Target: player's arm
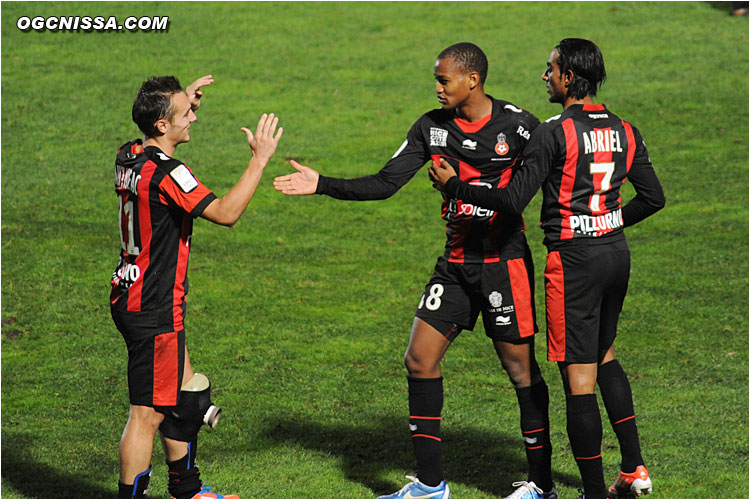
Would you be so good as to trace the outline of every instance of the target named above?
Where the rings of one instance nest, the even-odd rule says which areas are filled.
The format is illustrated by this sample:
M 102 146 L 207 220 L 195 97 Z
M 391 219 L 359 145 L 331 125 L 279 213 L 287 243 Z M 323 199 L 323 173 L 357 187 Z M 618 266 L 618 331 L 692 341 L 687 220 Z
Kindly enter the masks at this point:
M 634 127 L 635 141 L 637 145 L 632 165 L 627 176 L 636 191 L 636 196 L 627 203 L 622 209 L 623 222 L 625 227 L 631 226 L 653 214 L 665 206 L 666 201 L 662 187 L 652 165 L 645 145 L 639 132 Z
M 394 155 L 379 172 L 371 175 L 349 179 L 328 177 L 319 174 L 316 170 L 300 164 L 292 159 L 290 163 L 297 172 L 275 178 L 274 183 L 275 189 L 287 195 L 299 195 L 322 194 L 338 199 L 347 200 L 378 200 L 390 197 L 406 184 L 427 161 L 427 154 L 420 137 L 416 123 L 409 132 L 405 141 Z
M 496 188 L 488 189 L 482 186 L 473 186 L 461 181 L 453 168 L 448 162 L 441 158 L 440 164 L 433 164 L 430 168 L 429 173 L 434 187 L 452 198 L 490 209 L 510 214 L 521 214 L 547 177 L 550 167 L 554 150 L 552 145 L 551 134 L 545 132 L 550 129 L 537 127 L 525 149 L 520 160 L 520 165 L 514 172 L 510 183 L 504 188 Z
M 201 217 L 218 224 L 230 227 L 234 225 L 246 208 L 253 196 L 260 181 L 264 169 L 268 162 L 275 152 L 279 141 L 283 133 L 283 128 L 277 128 L 279 119 L 272 113 L 269 115 L 263 114 L 259 121 L 255 134 L 245 127 L 241 128 L 245 133 L 253 155 L 241 178 L 224 197 L 213 200 L 202 213 Z

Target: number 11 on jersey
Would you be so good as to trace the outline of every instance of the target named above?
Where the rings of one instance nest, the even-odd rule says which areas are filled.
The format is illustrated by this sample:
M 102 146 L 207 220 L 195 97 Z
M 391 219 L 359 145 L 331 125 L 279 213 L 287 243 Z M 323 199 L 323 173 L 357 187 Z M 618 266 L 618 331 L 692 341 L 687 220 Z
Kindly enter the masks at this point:
M 120 209 L 119 213 L 120 217 L 120 225 L 121 247 L 128 255 L 138 255 L 140 250 L 135 244 L 134 217 L 134 207 L 133 200 L 125 200 L 125 197 L 120 196 Z

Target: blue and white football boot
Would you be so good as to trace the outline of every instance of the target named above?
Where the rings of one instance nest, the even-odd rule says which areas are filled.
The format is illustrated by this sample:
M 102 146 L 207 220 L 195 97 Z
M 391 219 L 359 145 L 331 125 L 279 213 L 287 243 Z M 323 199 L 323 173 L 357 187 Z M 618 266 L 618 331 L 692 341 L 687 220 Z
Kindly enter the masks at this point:
M 557 489 L 553 486 L 551 490 L 547 492 L 545 492 L 540 488 L 536 486 L 534 482 L 520 481 L 512 484 L 512 486 L 517 488 L 515 491 L 505 498 L 508 499 L 558 499 Z
M 451 499 L 449 485 L 444 480 L 437 487 L 432 487 L 422 484 L 416 477 L 410 476 L 405 476 L 412 481 L 398 491 L 390 495 L 376 497 L 379 499 Z

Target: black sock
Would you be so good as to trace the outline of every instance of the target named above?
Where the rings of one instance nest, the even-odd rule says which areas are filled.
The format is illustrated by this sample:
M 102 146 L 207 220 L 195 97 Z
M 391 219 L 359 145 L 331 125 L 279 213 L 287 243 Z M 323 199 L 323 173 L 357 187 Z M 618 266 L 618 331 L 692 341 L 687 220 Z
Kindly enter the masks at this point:
M 191 498 L 202 489 L 202 482 L 200 479 L 200 472 L 198 468 L 195 464 L 195 457 L 197 450 L 197 439 L 188 443 L 188 453 L 180 459 L 172 462 L 167 461 L 168 471 L 169 476 L 168 489 L 169 493 L 175 498 Z
M 595 393 L 583 395 L 568 395 L 566 400 L 567 412 L 567 431 L 574 456 L 579 468 L 583 482 L 585 498 L 607 498 L 607 493 L 604 481 L 601 452 L 602 429 L 599 409 Z
M 634 472 L 638 466 L 644 464 L 642 456 L 635 416 L 631 387 L 626 374 L 617 359 L 599 366 L 597 380 L 610 422 L 618 439 L 622 457 L 621 470 L 627 473 Z
M 545 492 L 550 491 L 553 486 L 551 474 L 551 455 L 552 449 L 550 439 L 548 411 L 549 403 L 548 389 L 546 383 L 543 380 L 529 387 L 516 389 L 520 412 L 522 434 L 524 441 L 529 470 L 528 480 L 533 482 Z
M 440 421 L 443 402 L 443 391 L 442 378 L 415 378 L 408 376 L 409 400 L 409 407 L 410 415 L 409 422 L 417 465 L 417 478 L 424 484 L 428 486 L 438 486 L 443 479 L 442 472 L 442 443 L 440 429 Z
M 134 484 L 125 484 L 118 481 L 118 498 L 122 499 L 141 498 L 146 498 L 148 490 L 152 468 L 149 464 L 149 468 L 145 471 L 135 476 Z

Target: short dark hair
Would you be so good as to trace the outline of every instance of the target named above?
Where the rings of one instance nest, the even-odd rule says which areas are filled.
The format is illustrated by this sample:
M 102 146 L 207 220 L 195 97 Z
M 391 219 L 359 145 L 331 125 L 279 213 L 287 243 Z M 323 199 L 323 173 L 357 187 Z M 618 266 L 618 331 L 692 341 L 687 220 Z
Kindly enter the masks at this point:
M 481 83 L 484 84 L 487 76 L 488 68 L 488 63 L 487 58 L 483 51 L 475 44 L 468 42 L 461 42 L 450 46 L 445 49 L 438 55 L 437 59 L 451 58 L 462 67 L 465 71 L 470 72 L 475 71 L 479 74 Z
M 569 69 L 574 75 L 574 79 L 568 90 L 567 96 L 582 99 L 588 95 L 595 96 L 598 90 L 606 78 L 606 73 L 602 53 L 594 42 L 578 38 L 564 38 L 555 48 L 559 53 L 557 63 L 563 76 Z
M 178 79 L 173 76 L 164 76 L 160 77 L 151 77 L 143 83 L 132 106 L 132 119 L 147 138 L 154 137 L 161 135 L 155 126 L 156 121 L 163 119 L 170 120 L 175 112 L 171 105 L 171 96 L 183 91 Z

